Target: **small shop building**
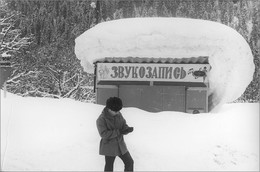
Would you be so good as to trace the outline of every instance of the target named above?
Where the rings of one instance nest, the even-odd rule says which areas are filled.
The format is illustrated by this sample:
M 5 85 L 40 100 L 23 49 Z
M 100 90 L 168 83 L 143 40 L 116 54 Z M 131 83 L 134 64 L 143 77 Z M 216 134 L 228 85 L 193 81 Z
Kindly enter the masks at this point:
M 209 84 L 207 75 L 211 68 L 208 62 L 208 56 L 199 56 L 201 57 L 179 58 L 154 58 L 132 57 L 107 57 L 95 61 L 95 81 L 96 103 L 98 104 L 105 105 L 107 98 L 115 96 L 122 99 L 124 107 L 136 107 L 151 112 L 172 111 L 176 111 L 190 113 L 203 113 L 208 112 L 208 94 Z
M 96 103 L 104 105 L 108 97 L 117 96 L 121 98 L 125 107 L 136 107 L 150 112 L 171 111 L 176 111 L 188 113 L 200 113 L 209 112 L 223 103 L 230 102 L 238 98 L 251 81 L 254 70 L 253 56 L 250 47 L 244 38 L 237 32 L 233 29 L 217 22 L 197 19 L 166 17 L 149 17 L 141 18 L 126 18 L 102 22 L 87 30 L 75 39 L 75 53 L 86 73 L 95 73 L 95 80 Z M 241 85 L 240 78 L 245 81 Z M 251 70 L 245 71 L 246 67 Z

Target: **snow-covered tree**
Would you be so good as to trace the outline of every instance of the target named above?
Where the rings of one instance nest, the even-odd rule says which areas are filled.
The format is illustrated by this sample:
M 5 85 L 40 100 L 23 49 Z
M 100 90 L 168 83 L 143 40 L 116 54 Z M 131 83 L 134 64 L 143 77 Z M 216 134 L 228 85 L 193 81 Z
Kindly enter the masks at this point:
M 30 58 L 30 59 L 34 59 L 33 67 L 30 68 L 30 71 L 25 72 L 21 72 L 16 75 L 12 78 L 8 80 L 8 89 L 17 94 L 23 96 L 53 97 L 54 98 L 73 98 L 77 97 L 79 99 L 81 98 L 77 95 L 81 92 L 81 94 L 84 98 L 84 94 L 89 94 L 93 88 L 93 82 L 91 76 L 84 72 L 80 65 L 78 60 L 75 60 L 75 55 L 71 49 L 64 44 L 62 45 L 55 43 L 40 48 L 36 50 L 36 53 L 32 52 Z M 90 100 L 88 97 L 85 101 L 93 101 L 94 99 Z M 32 61 L 29 62 L 32 63 Z
M 7 5 L 6 1 L 4 0 L 0 0 L 0 24 L 1 28 L 0 33 L 0 55 L 8 55 L 12 56 L 21 51 L 32 43 L 32 36 L 24 36 L 19 27 L 20 22 L 20 18 L 23 17 L 20 12 L 10 10 Z
M 24 35 L 21 28 L 20 23 L 21 25 L 21 20 L 24 16 L 19 12 L 12 10 L 9 9 L 7 4 L 5 0 L 0 0 L 0 55 L 1 67 L 4 67 L 3 69 L 1 68 L 1 82 L 0 86 L 1 88 L 5 82 L 6 84 L 6 80 L 11 77 L 11 74 L 17 72 L 17 66 L 20 66 L 19 62 L 21 59 L 18 54 L 20 54 L 27 50 L 29 45 L 33 42 L 32 41 L 33 36 L 31 35 Z

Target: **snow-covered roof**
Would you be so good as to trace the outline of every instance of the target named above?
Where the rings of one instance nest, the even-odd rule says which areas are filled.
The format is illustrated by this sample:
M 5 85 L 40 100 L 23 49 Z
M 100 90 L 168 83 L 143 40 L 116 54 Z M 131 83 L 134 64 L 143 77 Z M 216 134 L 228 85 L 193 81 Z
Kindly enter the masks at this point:
M 181 58 L 161 58 L 143 57 L 107 57 L 96 60 L 95 62 L 110 63 L 155 63 L 180 64 L 208 64 L 208 57 L 201 56 L 199 57 Z
M 212 68 L 209 74 L 210 93 L 214 94 L 213 101 L 217 104 L 224 101 L 232 101 L 238 98 L 244 91 L 253 78 L 254 68 L 253 58 L 250 47 L 243 37 L 235 30 L 225 25 L 215 22 L 197 19 L 179 18 L 127 18 L 100 23 L 87 31 L 75 39 L 75 50 L 76 56 L 80 59 L 85 71 L 94 73 L 93 63 L 106 57 L 118 57 L 122 58 L 133 57 L 172 58 L 185 58 L 205 56 L 209 57 L 208 61 Z

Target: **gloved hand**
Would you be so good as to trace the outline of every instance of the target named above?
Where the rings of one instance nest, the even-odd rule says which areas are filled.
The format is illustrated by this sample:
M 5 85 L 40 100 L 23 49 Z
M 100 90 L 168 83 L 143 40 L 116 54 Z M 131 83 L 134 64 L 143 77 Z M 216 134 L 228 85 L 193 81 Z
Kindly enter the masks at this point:
M 133 127 L 128 127 L 127 129 L 123 130 L 120 131 L 121 134 L 125 135 L 133 131 Z

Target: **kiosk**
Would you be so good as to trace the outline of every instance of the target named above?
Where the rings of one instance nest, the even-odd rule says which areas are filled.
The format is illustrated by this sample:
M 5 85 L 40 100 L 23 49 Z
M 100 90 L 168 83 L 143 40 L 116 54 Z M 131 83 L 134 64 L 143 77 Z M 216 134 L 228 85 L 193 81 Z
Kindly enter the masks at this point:
M 171 111 L 177 111 L 191 113 L 201 113 L 208 112 L 208 90 L 209 86 L 207 74 L 210 69 L 210 65 L 208 63 L 208 57 L 200 56 L 202 57 L 180 58 L 153 58 L 131 57 L 118 58 L 108 57 L 104 58 L 95 62 L 95 81 L 96 103 L 99 104 L 105 105 L 107 98 L 114 96 L 119 97 L 122 99 L 124 107 L 136 107 L 150 112 Z

